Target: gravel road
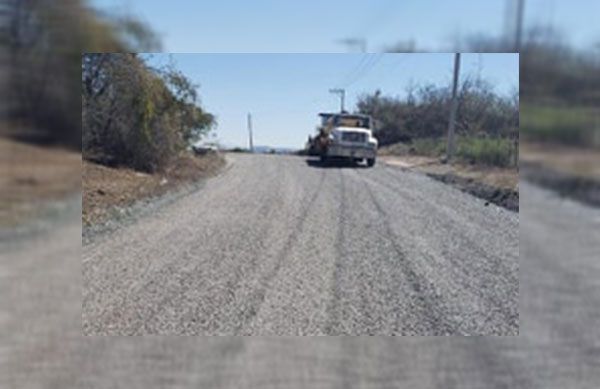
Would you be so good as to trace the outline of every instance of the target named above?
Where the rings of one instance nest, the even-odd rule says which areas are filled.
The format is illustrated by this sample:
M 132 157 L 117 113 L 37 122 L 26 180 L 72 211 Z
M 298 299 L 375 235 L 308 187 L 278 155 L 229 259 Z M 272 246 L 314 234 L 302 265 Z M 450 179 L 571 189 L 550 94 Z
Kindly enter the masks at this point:
M 600 279 L 600 241 L 596 238 L 600 225 L 600 210 L 562 199 L 552 193 L 522 182 L 520 216 L 520 337 L 329 337 L 325 338 L 263 337 L 192 337 L 81 337 L 81 245 L 76 243 L 81 235 L 80 212 L 74 212 L 70 220 L 24 241 L 2 241 L 0 247 L 0 387 L 5 388 L 244 388 L 379 388 L 406 387 L 419 389 L 484 388 L 596 389 L 600 380 Z M 348 171 L 305 172 L 304 176 L 320 174 L 344 177 L 346 184 L 363 175 L 387 177 L 382 185 L 389 185 L 388 172 Z M 403 174 L 399 179 L 419 183 L 422 179 Z M 224 176 L 213 181 L 216 189 L 229 179 Z M 355 188 L 359 192 L 365 190 L 370 178 L 359 179 L 365 188 Z M 88 262 L 93 251 L 91 246 L 83 249 Z M 235 169 L 260 162 L 240 162 Z M 474 201 L 453 193 L 461 201 Z M 120 238 L 113 236 L 106 243 L 117 242 Z M 444 212 L 450 214 L 459 207 L 451 207 Z M 262 174 L 267 177 L 275 173 L 267 170 Z M 419 209 L 409 209 L 407 213 L 416 214 Z M 375 205 L 367 203 L 364 212 Z M 435 184 L 441 194 L 445 189 Z M 235 180 L 246 181 L 242 175 Z M 238 208 L 232 203 L 232 213 Z M 376 196 L 384 196 L 373 189 Z
M 425 177 L 383 165 L 373 169 L 336 166 L 323 168 L 318 162 L 296 157 L 257 155 L 235 155 L 229 172 L 207 183 L 204 188 L 112 234 L 100 238 L 83 248 L 83 326 L 85 334 L 122 335 L 170 334 L 187 335 L 518 335 L 518 289 L 519 215 L 496 207 Z

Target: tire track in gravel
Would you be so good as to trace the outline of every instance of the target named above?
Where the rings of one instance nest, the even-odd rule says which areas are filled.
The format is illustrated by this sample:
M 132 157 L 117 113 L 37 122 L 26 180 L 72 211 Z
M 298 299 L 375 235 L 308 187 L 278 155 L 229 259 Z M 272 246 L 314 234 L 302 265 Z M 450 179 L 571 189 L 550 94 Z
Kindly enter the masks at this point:
M 518 300 L 518 270 L 494 253 L 489 253 L 481 247 L 479 242 L 457 227 L 461 225 L 454 217 L 443 210 L 441 215 L 430 210 L 439 210 L 436 204 L 431 202 L 427 199 L 411 197 L 413 192 L 408 193 L 398 182 L 397 174 L 394 180 L 379 180 L 373 176 L 360 175 L 363 180 L 382 186 L 395 193 L 400 193 L 413 204 L 426 203 L 430 212 L 421 214 L 420 217 L 425 223 L 427 219 L 435 220 L 435 223 L 441 226 L 443 231 L 450 234 L 453 241 L 469 243 L 460 246 L 467 252 L 461 254 L 446 251 L 442 245 L 440 253 L 448 263 L 446 270 L 451 272 L 453 281 L 460 283 L 463 290 L 468 292 L 486 305 L 485 311 L 489 314 L 484 323 L 477 323 L 475 328 L 467 328 L 467 332 L 485 333 L 486 324 L 492 321 L 496 323 L 507 323 L 507 334 L 516 334 L 519 325 L 518 308 L 517 304 Z M 463 257 L 480 258 L 476 265 L 472 262 L 462 261 Z M 513 293 L 509 295 L 501 293 L 489 293 L 490 288 Z M 422 251 L 422 256 L 429 257 L 428 253 Z M 442 185 L 434 181 L 433 185 Z M 430 249 L 436 246 L 430 245 Z
M 7 317 L 0 321 L 5 340 L 0 357 L 0 388 L 126 388 L 131 389 L 178 388 L 336 388 L 495 389 L 518 388 L 562 389 L 567 388 L 596 389 L 600 381 L 599 348 L 600 333 L 597 327 L 600 269 L 597 259 L 600 248 L 596 234 L 600 221 L 598 210 L 559 198 L 550 192 L 522 183 L 524 205 L 521 209 L 521 299 L 522 327 L 519 337 L 336 337 L 318 338 L 280 337 L 148 337 L 138 338 L 82 337 L 79 326 L 81 293 L 80 250 L 76 241 L 80 235 L 80 213 L 74 216 L 73 227 L 57 226 L 38 241 L 25 240 L 14 252 L 3 252 L 1 288 Z M 390 192 L 373 184 L 372 189 L 385 210 L 395 209 L 399 213 L 387 212 L 391 226 L 400 238 L 404 251 L 414 258 L 409 235 L 404 235 L 401 222 L 415 221 L 401 215 L 413 211 L 403 198 L 395 200 Z M 327 215 L 335 224 L 337 205 L 332 200 L 337 191 L 337 181 L 326 184 L 327 197 L 320 199 L 320 210 L 331 208 Z M 112 252 L 109 256 L 94 258 L 84 266 L 112 259 L 115 265 L 127 260 L 110 241 L 106 241 L 105 250 Z M 352 222 L 371 213 L 366 191 L 359 191 L 367 212 L 348 212 Z M 502 215 L 481 210 L 507 229 L 514 228 Z M 337 228 L 323 241 L 334 245 Z M 275 279 L 282 282 L 295 281 L 281 273 Z M 249 163 L 262 156 L 250 156 L 241 163 Z M 346 175 L 346 189 L 352 186 L 351 175 Z M 306 225 L 318 219 L 313 212 Z M 373 239 L 378 239 L 382 229 L 373 232 Z M 441 195 L 439 201 L 448 202 L 448 197 Z M 209 236 L 202 244 L 207 244 L 215 237 Z M 480 204 L 473 202 L 472 207 L 477 210 Z M 414 190 L 429 190 L 426 185 Z M 101 272 L 92 275 L 106 276 Z
M 544 386 L 536 385 L 529 375 L 528 368 L 516 356 L 514 351 L 519 349 L 518 345 L 525 342 L 509 337 L 453 337 L 451 338 L 437 338 L 434 357 L 430 368 L 432 380 L 430 387 L 438 389 L 460 389 L 465 388 L 465 382 L 470 382 L 468 388 L 544 388 Z
M 512 290 L 515 274 L 503 274 L 510 265 L 502 265 L 502 256 L 513 255 L 510 232 L 503 238 L 511 244 L 498 256 L 485 252 L 477 239 L 494 233 L 489 231 L 479 232 L 481 218 L 492 216 L 469 201 L 471 196 L 445 191 L 444 185 L 399 172 L 393 181 L 385 169 L 324 168 L 293 157 L 239 156 L 240 163 L 219 181 L 210 182 L 204 191 L 182 199 L 159 213 L 125 229 L 115 242 L 104 240 L 105 250 L 93 245 L 97 255 L 84 263 L 84 278 L 88 283 L 84 290 L 84 321 L 87 333 L 220 335 L 292 334 L 371 335 L 503 333 L 515 323 L 502 323 L 518 308 L 506 290 Z M 457 202 L 460 207 L 470 207 L 475 216 L 469 224 L 444 205 L 440 211 L 433 199 L 447 203 Z M 501 228 L 508 229 L 514 219 L 499 213 Z M 453 241 L 436 241 L 446 233 Z M 432 199 L 420 199 L 429 192 Z
M 258 246 L 255 250 L 249 251 L 245 248 L 240 247 L 239 251 L 246 250 L 245 257 L 250 261 L 240 261 L 236 268 L 221 272 L 221 275 L 226 274 L 234 275 L 224 283 L 221 293 L 214 293 L 211 295 L 220 298 L 225 297 L 224 301 L 219 301 L 219 304 L 206 304 L 202 305 L 198 304 L 194 314 L 192 316 L 190 325 L 195 326 L 199 325 L 198 318 L 203 317 L 212 317 L 215 311 L 225 311 L 227 307 L 235 301 L 235 297 L 240 287 L 240 282 L 243 277 L 252 278 L 255 273 L 259 271 L 258 259 L 261 258 L 262 246 Z M 173 305 L 169 303 L 176 299 L 186 295 L 192 290 L 195 285 L 193 281 L 198 280 L 207 264 L 212 259 L 208 259 L 199 263 L 188 273 L 186 278 L 179 289 L 174 289 L 170 294 L 166 294 L 165 298 L 157 304 L 164 312 L 165 306 Z M 270 221 L 257 235 L 251 238 L 245 236 L 243 230 L 237 239 L 242 242 L 250 240 L 254 240 L 258 242 L 265 242 L 272 232 L 274 217 L 278 207 L 273 205 L 278 202 L 279 196 L 274 196 L 275 202 L 264 202 L 257 212 L 260 215 L 265 215 L 265 220 Z M 160 312 L 159 310 L 145 320 L 140 329 L 156 318 Z M 213 333 L 219 330 L 218 325 L 205 327 L 202 332 Z M 208 306 L 212 308 L 212 311 L 199 311 L 202 306 Z M 211 322 L 217 324 L 222 321 L 215 318 Z M 177 274 L 177 269 L 174 269 L 167 274 Z M 205 300 L 211 301 L 210 295 Z M 189 329 L 196 333 L 194 329 Z
M 193 266 L 190 258 L 195 259 L 189 251 L 183 252 L 183 257 L 176 261 L 172 261 L 155 271 L 145 271 L 142 275 L 147 281 L 139 285 L 127 294 L 127 300 L 121 295 L 115 294 L 115 300 L 108 305 L 111 309 L 101 314 L 99 321 L 97 316 L 94 321 L 96 324 L 105 323 L 114 323 L 137 319 L 140 323 L 136 326 L 116 327 L 112 331 L 133 335 L 139 333 L 153 333 L 152 329 L 148 328 L 173 300 L 189 292 L 194 285 L 192 281 L 198 279 L 205 269 L 215 270 L 213 258 L 220 253 L 216 252 L 205 256 Z M 256 270 L 256 260 L 261 257 L 261 248 L 256 248 L 256 252 L 248 252 L 244 242 L 251 239 L 243 237 L 251 232 L 243 230 L 233 243 L 239 246 L 238 252 L 246 251 L 246 258 L 250 258 L 250 262 L 240 261 L 236 263 L 238 269 L 231 271 L 224 270 L 220 272 L 221 276 L 233 274 L 234 278 L 227 281 L 225 290 L 228 297 L 234 295 L 241 277 L 247 276 Z M 266 225 L 253 240 L 264 242 L 271 234 L 272 221 L 279 207 L 277 205 L 283 198 L 277 194 L 280 188 L 271 188 L 266 192 L 272 195 L 273 201 L 263 201 L 256 215 L 266 215 Z M 172 236 L 181 236 L 181 230 L 173 230 L 167 233 L 167 237 Z M 221 306 L 205 304 L 215 310 Z M 177 282 L 173 282 L 174 276 L 182 275 Z M 191 268 L 182 267 L 182 264 L 192 264 Z M 223 267 L 222 262 L 217 262 L 217 267 Z M 217 293 L 219 298 L 224 297 L 223 293 Z M 159 300 L 153 299 L 152 296 L 159 296 Z M 206 316 L 211 316 L 211 312 L 206 312 Z M 217 328 L 209 328 L 210 332 Z M 171 241 L 169 238 L 160 240 Z M 171 239 L 175 242 L 181 239 Z M 158 281 L 164 280 L 165 284 Z M 149 299 L 144 299 L 149 294 Z M 207 295 L 208 300 L 212 299 Z
M 254 303 L 248 303 L 248 310 L 242 312 L 242 319 L 239 325 L 234 332 L 238 335 L 258 313 L 264 301 L 266 293 L 270 285 L 279 272 L 284 262 L 287 258 L 289 253 L 297 242 L 298 238 L 302 232 L 310 211 L 313 205 L 323 193 L 322 189 L 325 178 L 325 170 L 320 175 L 319 183 L 314 190 L 305 206 L 301 208 L 299 219 L 294 226 L 285 243 L 280 252 L 276 255 L 277 261 L 272 270 L 261 277 L 259 283 L 260 286 L 251 294 L 249 301 Z
M 439 218 L 441 213 L 443 225 L 459 239 L 468 241 L 470 248 L 471 244 L 481 252 L 477 253 L 487 255 L 477 240 L 471 238 L 468 234 L 457 227 L 470 221 L 470 214 L 474 208 L 472 203 L 465 207 L 460 208 L 461 213 L 457 213 L 456 207 L 461 204 L 454 204 L 454 207 L 450 207 L 445 202 L 433 201 L 431 196 L 427 196 L 419 191 L 408 191 L 399 181 L 399 177 L 398 172 L 389 171 L 396 168 L 387 168 L 382 169 L 390 179 L 385 180 L 377 175 L 362 175 L 363 178 L 385 187 L 394 192 L 400 193 L 413 204 L 425 204 L 427 209 L 436 209 L 435 217 Z M 447 189 L 460 198 L 471 197 L 476 201 L 481 201 L 472 196 L 451 187 L 447 188 L 448 185 L 438 182 L 430 178 L 424 176 L 419 178 L 437 190 L 444 190 L 444 193 L 448 193 Z M 497 230 L 495 229 L 494 218 L 479 218 L 476 222 L 485 223 L 479 232 L 486 232 L 487 238 L 493 238 Z M 501 210 L 501 214 L 509 214 L 509 217 L 514 218 L 515 217 L 506 211 Z M 495 248 L 501 249 L 505 247 L 499 242 Z M 416 173 L 404 173 L 404 176 L 418 174 Z M 518 235 L 518 231 L 511 232 Z
M 421 277 L 417 277 L 416 273 L 408 264 L 407 255 L 399 245 L 387 221 L 388 217 L 374 195 L 370 187 L 359 180 L 360 185 L 348 186 L 347 178 L 354 178 L 355 172 L 350 172 L 346 178 L 346 171 L 339 170 L 339 181 L 338 233 L 336 241 L 336 261 L 332 278 L 331 299 L 327 309 L 329 319 L 325 330 L 327 334 L 363 334 L 367 335 L 415 333 L 414 329 L 402 328 L 408 316 L 413 315 L 410 322 L 427 323 L 427 328 L 421 328 L 420 332 L 429 334 L 442 333 L 451 333 L 451 325 L 440 326 L 444 314 L 433 315 L 441 310 L 438 303 L 440 296 L 423 299 L 426 290 L 436 290 Z M 375 219 L 363 220 L 371 226 L 368 240 L 356 235 L 356 230 L 349 231 L 350 226 L 358 223 L 357 217 L 364 218 L 369 216 L 358 214 L 349 215 L 350 208 L 357 212 L 362 206 L 359 191 L 367 191 L 369 200 L 377 211 Z M 365 249 L 388 247 L 394 252 L 384 252 L 374 251 L 365 255 Z M 356 249 L 355 245 L 364 246 L 362 252 L 348 251 Z M 420 320 L 414 317 L 415 312 L 420 315 Z M 352 203 L 348 202 L 351 191 Z M 408 291 L 407 284 L 411 287 Z
M 324 328 L 328 318 L 326 309 L 329 301 L 330 280 L 336 255 L 334 247 L 335 238 L 338 231 L 337 218 L 337 182 L 335 178 L 335 171 L 311 167 L 307 172 L 305 166 L 295 164 L 290 166 L 290 176 L 296 178 L 286 186 L 298 204 L 305 205 L 312 195 L 314 188 L 319 186 L 322 174 L 326 174 L 319 195 L 310 207 L 304 225 L 295 242 L 290 248 L 276 276 L 271 281 L 265 292 L 261 306 L 256 315 L 248 322 L 242 333 L 260 336 L 286 335 L 303 336 L 318 336 L 324 334 Z M 285 231 L 289 232 L 287 227 L 295 225 L 299 217 L 288 221 Z M 288 240 L 282 236 L 279 240 Z
M 355 171 L 344 170 L 339 172 L 341 177 L 340 191 L 341 195 L 340 226 L 341 231 L 336 242 L 339 253 L 336 257 L 333 285 L 332 312 L 335 316 L 332 319 L 329 330 L 332 334 L 344 334 L 369 335 L 394 334 L 403 307 L 407 301 L 401 275 L 397 271 L 397 258 L 386 249 L 388 240 L 381 240 L 374 234 L 380 221 L 380 216 L 365 215 L 365 202 L 360 192 L 364 192 L 364 187 L 351 181 L 356 177 Z
M 280 209 L 285 208 L 284 198 L 280 184 L 274 188 L 270 187 L 267 193 L 269 197 L 262 201 L 260 207 L 255 213 L 268 223 L 256 235 L 243 229 L 241 235 L 237 235 L 236 241 L 240 244 L 239 250 L 234 248 L 233 252 L 244 253 L 245 260 L 241 260 L 234 264 L 236 268 L 219 271 L 214 271 L 221 277 L 226 274 L 234 274 L 225 283 L 221 282 L 222 288 L 208 288 L 210 293 L 204 297 L 204 304 L 197 304 L 189 324 L 193 328 L 186 328 L 184 333 L 199 334 L 221 334 L 221 330 L 229 334 L 235 334 L 239 325 L 233 327 L 236 329 L 228 328 L 232 324 L 227 317 L 221 316 L 235 312 L 239 313 L 235 306 L 238 294 L 243 294 L 245 285 L 240 282 L 244 279 L 257 279 L 263 263 L 258 263 L 267 256 L 263 255 L 268 248 L 269 237 L 273 236 L 273 230 L 276 226 L 277 214 Z M 159 305 L 163 307 L 169 302 L 177 298 L 186 298 L 189 292 L 198 293 L 195 283 L 212 278 L 200 276 L 207 265 L 205 261 L 198 264 L 189 274 L 189 279 L 181 290 L 175 290 L 168 299 Z M 249 251 L 243 242 L 256 241 L 258 245 Z M 282 183 L 283 181 L 280 176 L 275 182 Z M 206 311 L 201 309 L 207 306 L 212 309 Z M 277 172 L 282 173 L 282 169 L 278 167 Z M 201 320 L 208 317 L 213 320 Z M 249 237 L 245 238 L 246 233 Z
M 421 318 L 419 322 L 424 323 L 427 328 L 428 335 L 448 335 L 456 333 L 457 324 L 449 320 L 446 310 L 442 303 L 443 297 L 439 295 L 434 284 L 430 282 L 427 278 L 418 274 L 402 248 L 398 243 L 399 239 L 395 235 L 391 226 L 386 212 L 374 194 L 370 185 L 366 183 L 365 187 L 373 204 L 377 210 L 385 228 L 385 237 L 394 249 L 400 264 L 404 278 L 409 284 L 415 295 L 411 296 L 416 299 L 417 311 L 415 311 Z
M 346 214 L 346 192 L 344 176 L 339 170 L 339 187 L 340 199 L 338 209 L 338 229 L 335 244 L 336 259 L 332 276 L 331 300 L 326 310 L 329 318 L 324 330 L 327 335 L 331 335 L 339 333 L 340 319 L 340 304 L 342 297 L 340 281 L 342 277 L 341 261 L 347 259 L 347 254 L 344 247 L 345 238 Z

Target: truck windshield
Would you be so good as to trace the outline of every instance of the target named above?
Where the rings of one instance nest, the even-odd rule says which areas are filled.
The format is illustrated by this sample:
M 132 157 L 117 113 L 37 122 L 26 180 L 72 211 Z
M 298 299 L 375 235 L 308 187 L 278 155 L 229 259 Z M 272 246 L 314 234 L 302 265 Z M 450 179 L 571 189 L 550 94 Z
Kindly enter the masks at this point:
M 369 117 L 350 115 L 333 115 L 322 115 L 323 125 L 328 126 L 344 127 L 365 128 L 370 128 L 370 121 Z

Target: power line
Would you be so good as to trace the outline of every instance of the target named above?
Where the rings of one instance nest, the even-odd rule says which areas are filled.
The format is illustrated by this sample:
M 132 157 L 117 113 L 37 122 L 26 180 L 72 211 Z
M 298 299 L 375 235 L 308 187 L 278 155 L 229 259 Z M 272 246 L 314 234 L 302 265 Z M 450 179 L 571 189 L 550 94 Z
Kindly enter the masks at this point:
M 328 90 L 330 93 L 334 93 L 340 95 L 341 103 L 341 112 L 344 112 L 345 106 L 344 107 L 345 101 L 346 88 L 352 85 L 364 76 L 376 66 L 383 57 L 383 53 L 380 53 L 376 55 L 364 55 L 361 60 L 358 64 L 348 75 L 345 79 L 346 83 L 341 83 L 340 87 Z
M 376 55 L 371 55 L 369 59 L 356 75 L 356 76 L 344 85 L 344 89 L 354 84 L 362 78 L 372 70 L 380 61 L 383 57 L 383 53 L 380 53 Z
M 345 83 L 344 81 L 343 87 L 345 88 L 355 83 L 358 78 L 361 77 L 364 72 L 370 65 L 373 61 L 373 57 L 372 55 L 368 55 L 366 59 L 360 67 L 356 69 L 356 70 L 353 74 L 346 78 Z
M 353 83 L 357 81 L 361 78 L 365 76 L 377 66 L 382 59 L 384 55 L 384 53 L 378 53 L 371 65 L 355 80 L 351 83 Z
M 342 80 L 342 82 L 338 83 L 340 87 L 347 84 L 349 80 L 351 80 L 364 66 L 367 62 L 370 56 L 367 54 L 363 54 L 359 62 Z
M 378 2 L 377 4 L 369 5 L 369 12 L 358 26 L 354 36 L 360 37 L 364 37 L 365 41 L 373 38 L 375 34 L 381 31 L 382 27 L 386 27 L 391 25 L 391 20 L 401 14 L 398 12 L 397 5 L 402 2 L 395 0 L 388 0 L 384 2 Z
M 363 67 L 359 72 L 348 84 L 348 86 L 353 84 L 360 79 L 370 71 L 378 60 L 378 57 L 382 54 L 379 54 L 375 55 L 370 55 L 369 57 L 369 61 Z

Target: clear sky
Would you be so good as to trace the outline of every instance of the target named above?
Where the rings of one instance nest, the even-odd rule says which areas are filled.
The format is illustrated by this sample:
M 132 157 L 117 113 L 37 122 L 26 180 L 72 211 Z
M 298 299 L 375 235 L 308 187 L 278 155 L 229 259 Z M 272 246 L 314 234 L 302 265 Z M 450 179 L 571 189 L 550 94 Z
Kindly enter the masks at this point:
M 450 47 L 456 38 L 476 33 L 483 33 L 498 36 L 505 31 L 505 17 L 508 2 L 516 0 L 310 0 L 297 1 L 279 0 L 231 0 L 209 1 L 181 0 L 90 0 L 91 4 L 102 10 L 135 15 L 148 22 L 161 36 L 165 51 L 174 52 L 345 52 L 348 48 L 338 42 L 342 38 L 355 37 L 368 39 L 368 51 L 380 51 L 399 41 L 414 40 L 420 48 L 432 51 Z M 525 25 L 551 23 L 566 34 L 568 41 L 580 47 L 587 47 L 600 41 L 600 25 L 597 21 L 600 10 L 600 0 L 526 0 Z
M 453 54 L 410 54 L 173 54 L 152 54 L 148 60 L 151 65 L 160 65 L 174 61 L 175 65 L 200 86 L 200 92 L 203 107 L 217 116 L 218 123 L 217 134 L 220 141 L 227 146 L 247 146 L 246 114 L 251 111 L 254 120 L 255 144 L 282 147 L 301 148 L 309 135 L 313 133 L 318 120 L 317 115 L 321 111 L 339 111 L 339 98 L 329 93 L 330 88 L 343 87 L 347 89 L 347 109 L 352 110 L 359 95 L 380 89 L 384 95 L 403 96 L 411 82 L 415 85 L 430 83 L 449 86 L 452 78 Z M 519 80 L 518 54 L 464 54 L 462 62 L 462 75 L 480 76 L 494 84 L 497 92 L 501 94 L 508 94 L 518 90 Z

